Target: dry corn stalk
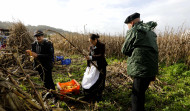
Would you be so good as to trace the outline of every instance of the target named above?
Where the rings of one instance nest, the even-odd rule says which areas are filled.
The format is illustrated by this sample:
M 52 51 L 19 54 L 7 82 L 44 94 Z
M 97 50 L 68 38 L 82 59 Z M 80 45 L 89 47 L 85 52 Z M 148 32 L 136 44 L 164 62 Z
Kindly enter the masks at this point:
M 158 43 L 159 53 L 159 63 L 165 63 L 168 65 L 176 63 L 178 61 L 183 61 L 190 66 L 190 34 L 182 34 L 184 33 L 183 29 L 179 29 L 181 30 L 176 33 L 172 30 L 171 31 L 167 31 L 167 30 L 163 33 L 158 34 L 157 43 Z M 100 34 L 100 41 L 104 43 L 105 43 L 106 47 L 106 52 L 105 50 L 106 56 L 106 57 L 110 57 L 125 58 L 125 57 L 121 52 L 121 48 L 125 38 L 121 35 L 118 35 L 112 36 L 104 34 Z M 70 41 L 82 50 L 84 50 L 88 51 L 89 43 L 88 41 L 90 34 L 69 33 L 68 33 L 65 33 L 65 35 L 69 41 Z M 59 52 L 73 54 L 78 54 L 78 52 L 77 51 L 73 51 L 70 44 L 65 44 L 65 42 L 60 40 L 62 40 L 62 37 L 56 35 L 52 35 L 51 38 L 52 42 L 53 41 L 56 52 Z
M 31 43 L 34 41 L 32 36 L 30 35 L 28 30 L 27 29 L 23 24 L 24 23 L 19 22 L 17 23 L 13 23 L 12 27 L 10 29 L 10 34 L 8 44 L 8 46 L 12 48 L 14 47 L 18 47 L 19 49 L 19 53 L 25 53 L 25 50 L 30 49 L 31 49 Z

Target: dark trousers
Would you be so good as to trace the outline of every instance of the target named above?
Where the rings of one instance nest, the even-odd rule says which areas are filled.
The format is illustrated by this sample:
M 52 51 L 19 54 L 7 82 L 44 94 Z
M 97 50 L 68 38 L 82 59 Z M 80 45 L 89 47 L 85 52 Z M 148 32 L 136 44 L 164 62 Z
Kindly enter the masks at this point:
M 148 88 L 148 87 L 150 83 L 154 78 L 155 77 L 145 78 L 138 78 L 140 77 L 136 78 L 136 76 L 133 81 L 132 96 L 132 111 L 145 111 L 144 107 L 145 99 L 145 93 Z
M 43 82 L 44 82 L 44 86 L 48 89 L 52 89 L 55 90 L 55 86 L 52 78 L 52 69 L 50 68 L 43 68 L 43 69 L 40 67 L 37 69 Z

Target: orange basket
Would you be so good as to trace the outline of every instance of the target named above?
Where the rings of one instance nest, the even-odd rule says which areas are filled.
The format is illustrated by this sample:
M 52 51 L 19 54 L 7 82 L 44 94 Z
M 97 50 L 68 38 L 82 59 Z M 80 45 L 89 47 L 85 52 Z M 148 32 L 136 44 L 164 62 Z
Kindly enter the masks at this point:
M 80 84 L 74 79 L 68 82 L 62 83 L 58 82 L 57 85 L 58 89 L 59 89 L 61 94 L 66 95 L 64 94 L 70 93 L 79 94 L 80 92 Z

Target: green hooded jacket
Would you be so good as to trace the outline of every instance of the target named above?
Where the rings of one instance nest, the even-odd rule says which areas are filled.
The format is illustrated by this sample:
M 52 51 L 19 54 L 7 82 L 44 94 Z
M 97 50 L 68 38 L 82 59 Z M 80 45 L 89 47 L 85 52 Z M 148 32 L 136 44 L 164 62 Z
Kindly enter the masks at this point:
M 127 74 L 133 77 L 154 77 L 157 73 L 158 75 L 158 52 L 157 39 L 156 41 L 157 35 L 152 31 L 157 25 L 157 23 L 152 21 L 147 23 L 140 22 L 136 23 L 131 29 L 127 31 L 127 35 L 126 36 L 125 41 L 121 50 L 122 53 L 128 56 L 127 63 Z

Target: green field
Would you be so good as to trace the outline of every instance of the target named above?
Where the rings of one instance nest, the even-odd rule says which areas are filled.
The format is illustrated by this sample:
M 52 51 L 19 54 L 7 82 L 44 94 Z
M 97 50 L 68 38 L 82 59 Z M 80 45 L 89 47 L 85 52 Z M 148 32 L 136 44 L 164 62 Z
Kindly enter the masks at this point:
M 178 63 L 167 67 L 164 65 L 159 65 L 159 74 L 156 81 L 152 83 L 146 93 L 146 102 L 145 107 L 147 111 L 190 111 L 190 71 L 187 66 L 183 63 Z M 103 100 L 97 103 L 90 106 L 85 104 L 81 104 L 81 103 L 69 100 L 59 101 L 61 107 L 66 110 L 92 110 L 92 109 L 96 110 L 105 111 L 126 111 L 130 110 L 131 106 L 131 88 L 132 83 L 127 76 L 124 76 L 126 69 L 126 60 L 121 60 L 113 58 L 107 58 L 108 64 L 107 71 L 107 75 L 106 86 L 103 95 Z M 86 66 L 86 62 L 84 57 L 77 55 L 73 55 L 65 58 L 71 58 L 72 62 L 70 65 L 66 66 L 58 65 L 61 63 L 56 62 L 53 69 L 53 75 L 54 83 L 61 82 L 66 82 L 75 79 L 81 84 L 82 79 Z M 68 95 L 76 98 L 82 95 Z

